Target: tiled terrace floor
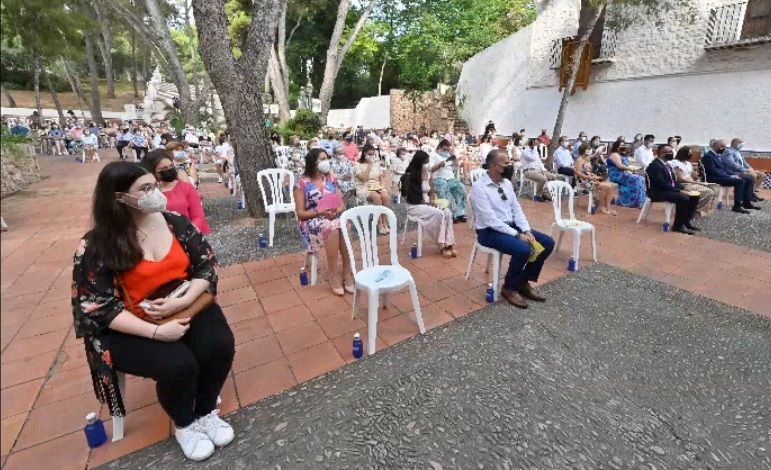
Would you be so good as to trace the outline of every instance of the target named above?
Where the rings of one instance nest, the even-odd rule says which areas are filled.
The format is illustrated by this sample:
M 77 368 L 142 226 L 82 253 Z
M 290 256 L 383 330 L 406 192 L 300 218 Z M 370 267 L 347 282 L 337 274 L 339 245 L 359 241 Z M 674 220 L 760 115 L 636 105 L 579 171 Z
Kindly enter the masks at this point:
M 70 305 L 71 258 L 78 240 L 88 227 L 91 192 L 101 164 L 83 165 L 41 158 L 42 171 L 50 177 L 23 193 L 4 200 L 1 211 L 11 230 L 2 234 L 2 313 L 1 317 L 2 345 L 2 468 L 82 468 L 94 466 L 171 436 L 171 424 L 157 402 L 152 381 L 132 377 L 128 380 L 126 438 L 89 452 L 81 431 L 86 413 L 100 408 L 92 391 L 82 343 L 74 338 Z M 352 362 L 350 341 L 356 330 L 366 339 L 366 312 L 351 320 L 351 296 L 334 297 L 326 284 L 301 288 L 297 274 L 302 256 L 289 254 L 262 261 L 222 268 L 218 300 L 226 313 L 236 338 L 237 350 L 233 371 L 222 392 L 224 414 Z M 599 216 L 588 217 L 597 227 L 599 261 L 650 277 L 701 295 L 771 317 L 771 254 L 713 240 L 663 233 L 660 228 L 661 212 L 654 209 L 647 224 L 635 225 L 636 209 L 619 209 L 619 217 Z M 468 281 L 463 278 L 474 233 L 464 225 L 455 225 L 460 257 L 448 261 L 440 257 L 437 249 L 425 248 L 423 259 L 408 259 L 410 241 L 399 250 L 402 264 L 411 270 L 418 286 L 424 319 L 430 329 L 481 308 L 488 278 L 484 271 L 484 259 L 479 258 Z M 389 347 L 417 334 L 408 294 L 390 296 L 388 308 L 381 310 L 377 349 Z M 552 216 L 551 205 L 524 202 L 525 209 L 534 228 L 547 232 Z M 561 251 L 548 259 L 541 282 L 547 282 L 566 274 L 569 239 Z M 588 239 L 582 244 L 582 264 L 591 258 Z M 101 407 L 101 414 L 110 432 L 109 414 Z

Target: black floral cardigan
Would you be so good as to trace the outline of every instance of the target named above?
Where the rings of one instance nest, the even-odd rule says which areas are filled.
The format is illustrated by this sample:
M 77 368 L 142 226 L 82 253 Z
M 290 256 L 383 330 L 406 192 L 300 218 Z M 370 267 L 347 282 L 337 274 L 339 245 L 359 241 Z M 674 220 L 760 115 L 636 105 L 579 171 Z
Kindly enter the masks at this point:
M 125 307 L 121 298 L 122 294 L 116 283 L 116 272 L 105 266 L 101 261 L 89 262 L 90 256 L 85 256 L 90 249 L 84 236 L 74 256 L 72 295 L 72 303 L 75 331 L 78 338 L 83 338 L 96 396 L 100 402 L 108 404 L 112 416 L 125 416 L 125 410 L 109 351 L 102 344 L 100 339 L 102 334 L 113 320 Z M 170 229 L 180 243 L 190 260 L 189 275 L 191 279 L 204 279 L 210 282 L 209 292 L 216 296 L 217 275 L 216 271 L 217 265 L 212 249 L 201 233 L 188 219 L 175 213 L 163 213 Z

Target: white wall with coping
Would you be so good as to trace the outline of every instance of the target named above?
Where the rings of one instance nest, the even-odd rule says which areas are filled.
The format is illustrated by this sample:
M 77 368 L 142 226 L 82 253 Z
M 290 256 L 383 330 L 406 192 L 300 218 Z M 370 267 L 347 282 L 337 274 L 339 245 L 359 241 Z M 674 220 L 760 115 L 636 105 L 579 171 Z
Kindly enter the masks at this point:
M 735 2 L 731 0 L 694 0 L 696 16 L 692 21 L 684 21 L 682 11 L 668 13 L 659 27 L 652 20 L 633 25 L 619 33 L 614 64 L 594 65 L 588 91 L 578 90 L 571 100 L 563 127 L 563 134 L 573 136 L 581 130 L 610 139 L 622 135 L 629 137 L 639 132 L 652 133 L 661 138 L 674 134 L 682 135 L 687 143 L 705 144 L 712 137 L 742 136 L 749 149 L 771 150 L 771 134 L 766 123 L 771 122 L 771 44 L 739 49 L 706 51 L 703 47 L 707 20 L 711 8 Z M 558 72 L 549 68 L 553 40 L 577 34 L 580 0 L 552 0 L 539 2 L 540 14 L 533 24 L 476 55 L 464 64 L 458 86 L 458 99 L 462 101 L 461 116 L 473 130 L 481 133 L 488 120 L 495 120 L 498 132 L 507 134 L 524 127 L 534 132 L 542 128 L 552 130 L 561 98 L 557 88 Z
M 351 109 L 333 109 L 329 111 L 327 122 L 329 126 L 336 127 L 355 127 L 360 125 L 367 129 L 384 129 L 390 127 L 391 123 L 391 108 L 390 95 L 381 95 L 379 96 L 362 98 L 355 108 Z

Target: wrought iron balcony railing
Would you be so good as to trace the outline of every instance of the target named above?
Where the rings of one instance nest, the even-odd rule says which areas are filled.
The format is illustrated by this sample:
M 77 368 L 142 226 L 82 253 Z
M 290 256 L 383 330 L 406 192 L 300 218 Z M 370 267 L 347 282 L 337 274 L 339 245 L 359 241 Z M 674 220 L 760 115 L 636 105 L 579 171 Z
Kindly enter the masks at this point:
M 750 0 L 721 6 L 711 9 L 707 24 L 705 38 L 705 48 L 712 49 L 750 45 L 771 40 L 771 34 L 768 10 L 771 6 L 769 0 Z

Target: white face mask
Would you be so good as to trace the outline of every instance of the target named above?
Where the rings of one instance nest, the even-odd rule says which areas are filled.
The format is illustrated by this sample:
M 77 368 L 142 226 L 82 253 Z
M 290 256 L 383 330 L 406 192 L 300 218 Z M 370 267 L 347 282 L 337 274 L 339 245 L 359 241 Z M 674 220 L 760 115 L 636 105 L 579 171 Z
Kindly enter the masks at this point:
M 161 212 L 166 210 L 167 199 L 159 189 L 155 187 L 152 191 L 145 193 L 138 197 L 130 195 L 126 195 L 137 200 L 136 205 L 130 204 L 127 199 L 123 199 L 126 204 L 147 213 Z
M 329 173 L 331 164 L 329 160 L 323 160 L 318 162 L 318 166 L 317 167 L 319 172 L 325 174 Z

